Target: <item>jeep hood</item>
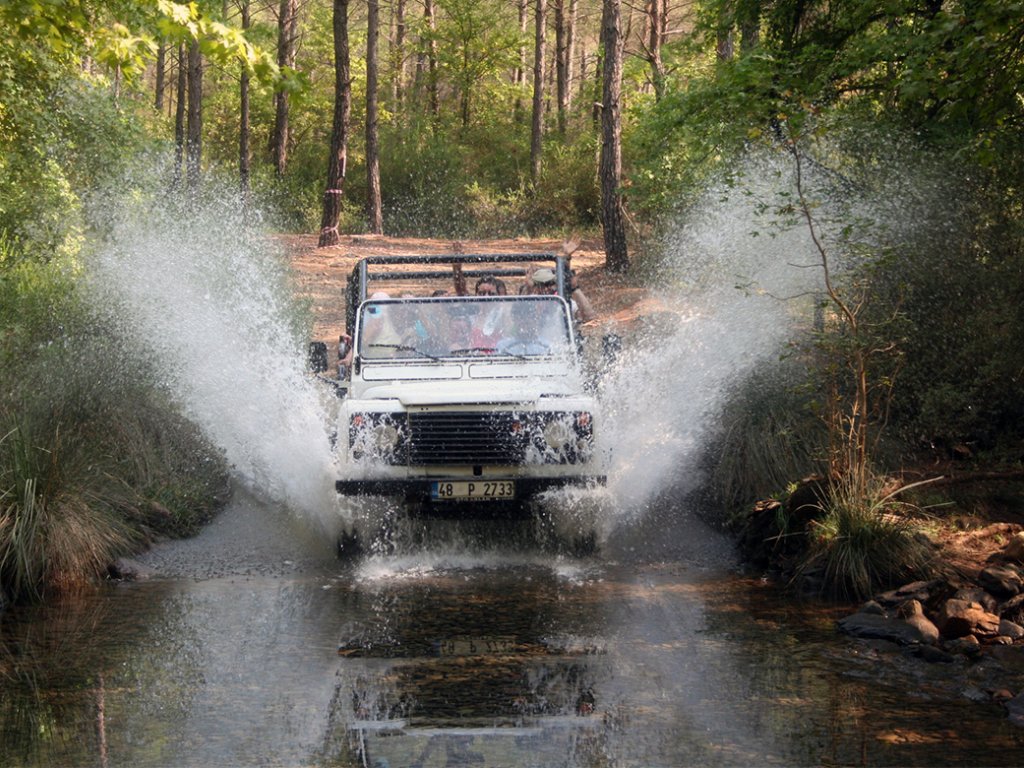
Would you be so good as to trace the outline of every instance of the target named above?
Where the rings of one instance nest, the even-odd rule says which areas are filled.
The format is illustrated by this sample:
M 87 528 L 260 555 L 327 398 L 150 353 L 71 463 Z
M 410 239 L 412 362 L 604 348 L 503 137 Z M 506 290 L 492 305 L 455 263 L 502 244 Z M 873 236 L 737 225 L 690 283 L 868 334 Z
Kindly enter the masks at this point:
M 502 380 L 481 381 L 467 380 L 422 382 L 413 383 L 405 382 L 398 384 L 391 382 L 369 387 L 359 394 L 360 399 L 396 399 L 405 407 L 451 404 L 506 403 L 522 403 L 535 401 L 542 397 L 560 397 L 579 396 L 580 390 L 572 381 L 535 379 L 527 380 Z

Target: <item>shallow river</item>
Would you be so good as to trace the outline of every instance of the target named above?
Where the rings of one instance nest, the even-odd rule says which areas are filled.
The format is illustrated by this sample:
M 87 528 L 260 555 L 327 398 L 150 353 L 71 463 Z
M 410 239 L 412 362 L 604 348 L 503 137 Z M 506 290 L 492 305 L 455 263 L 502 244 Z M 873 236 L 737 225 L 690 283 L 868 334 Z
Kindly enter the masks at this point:
M 726 541 L 678 509 L 614 539 L 598 558 L 574 559 L 506 543 L 504 534 L 474 545 L 433 544 L 420 551 L 343 564 L 300 521 L 242 495 L 198 538 L 159 546 L 143 559 L 159 576 L 134 583 L 115 583 L 38 608 L 12 611 L 1 622 L 0 766 L 608 766 L 759 765 L 1020 765 L 1024 760 L 1024 738 L 997 705 L 981 701 L 983 686 L 1002 673 L 988 664 L 932 665 L 840 637 L 834 630 L 835 609 L 783 599 L 774 587 L 739 572 Z

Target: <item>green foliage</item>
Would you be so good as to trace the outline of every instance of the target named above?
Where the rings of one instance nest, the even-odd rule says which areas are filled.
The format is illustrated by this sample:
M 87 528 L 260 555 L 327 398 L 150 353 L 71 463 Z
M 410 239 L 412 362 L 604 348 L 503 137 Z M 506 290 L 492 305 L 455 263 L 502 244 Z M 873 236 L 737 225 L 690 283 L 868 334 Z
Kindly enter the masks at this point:
M 42 348 L 39 354 L 4 369 L 4 396 L 0 404 L 0 567 L 0 588 L 16 599 L 35 599 L 50 589 L 71 586 L 100 576 L 115 557 L 135 551 L 152 533 L 189 534 L 208 517 L 225 492 L 224 467 L 206 443 L 158 395 L 142 369 L 104 341 L 87 337 L 65 337 L 61 344 Z
M 891 494 L 885 494 L 877 482 L 870 487 L 866 496 L 859 487 L 845 483 L 834 484 L 820 508 L 820 513 L 809 524 L 807 550 L 797 569 L 797 577 L 809 584 L 816 583 L 823 594 L 842 599 L 864 599 L 884 589 L 895 587 L 913 580 L 931 578 L 937 571 L 934 548 L 928 540 L 917 533 L 911 521 L 903 515 L 907 506 L 895 502 Z
M 806 373 L 795 358 L 759 367 L 755 374 L 736 384 L 728 395 L 719 423 L 718 433 L 709 444 L 701 463 L 708 475 L 706 488 L 714 507 L 730 515 L 745 515 L 755 502 L 778 495 L 793 481 L 823 468 L 827 442 L 824 426 L 813 414 L 811 406 L 812 394 L 803 383 Z

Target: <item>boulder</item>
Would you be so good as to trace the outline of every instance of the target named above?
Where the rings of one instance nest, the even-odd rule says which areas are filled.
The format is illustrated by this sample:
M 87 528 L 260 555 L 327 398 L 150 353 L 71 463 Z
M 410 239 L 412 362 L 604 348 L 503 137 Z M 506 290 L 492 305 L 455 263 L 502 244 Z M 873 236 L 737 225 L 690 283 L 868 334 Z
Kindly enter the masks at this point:
M 929 643 L 928 639 L 921 629 L 903 620 L 870 613 L 856 613 L 841 619 L 837 622 L 839 629 L 845 633 L 856 637 L 886 640 L 903 645 Z
M 919 630 L 924 639 L 922 642 L 931 644 L 938 641 L 940 634 L 934 623 L 925 616 L 921 603 L 917 600 L 910 600 L 899 607 L 897 614 L 903 621 Z
M 1021 693 L 1006 702 L 1005 704 L 1009 717 L 1011 723 L 1019 727 L 1024 727 L 1024 693 Z
M 956 660 L 955 656 L 932 645 L 916 645 L 908 648 L 905 653 L 909 656 L 920 659 L 928 663 L 952 663 Z
M 961 600 L 951 599 L 942 606 L 936 619 L 936 624 L 942 636 L 948 639 L 955 639 L 969 636 L 986 637 L 992 637 L 998 634 L 999 622 L 999 617 L 986 611 L 980 604 Z
M 1014 622 L 1004 619 L 1000 619 L 998 634 L 1007 637 L 1014 641 L 1024 638 L 1024 627 Z
M 108 566 L 108 576 L 113 579 L 133 581 L 136 580 L 145 580 L 153 577 L 156 573 L 154 570 L 130 558 L 124 557 L 119 558 Z
M 1001 617 L 1018 624 L 1024 625 L 1024 594 L 1013 597 L 1000 605 L 998 612 Z
M 1002 550 L 1001 555 L 1006 560 L 1024 564 L 1024 532 L 1017 532 L 1010 540 L 1006 547 Z
M 1011 564 L 995 565 L 984 568 L 979 574 L 978 581 L 983 588 L 995 595 L 1001 597 L 1012 597 L 1020 593 L 1024 584 L 1018 569 Z
M 861 605 L 857 612 L 860 613 L 884 616 L 887 614 L 884 609 L 876 600 L 869 600 Z
M 981 653 L 981 647 L 977 638 L 972 635 L 963 637 L 948 641 L 943 645 L 946 651 L 953 654 L 966 656 L 971 658 L 976 657 Z
M 954 593 L 953 598 L 964 601 L 978 603 L 987 611 L 991 613 L 998 613 L 998 600 L 991 594 L 979 587 L 971 587 L 967 588 L 961 588 Z

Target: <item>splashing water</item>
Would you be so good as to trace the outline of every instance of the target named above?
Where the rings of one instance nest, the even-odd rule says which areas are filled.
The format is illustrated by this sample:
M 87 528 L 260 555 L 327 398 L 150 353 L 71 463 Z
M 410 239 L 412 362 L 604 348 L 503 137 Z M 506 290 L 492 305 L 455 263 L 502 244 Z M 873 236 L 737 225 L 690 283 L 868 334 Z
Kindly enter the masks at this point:
M 749 169 L 742 186 L 710 188 L 690 213 L 671 228 L 664 240 L 664 252 L 657 268 L 659 288 L 653 292 L 667 310 L 659 323 L 638 331 L 639 336 L 623 345 L 630 351 L 602 385 L 602 400 L 606 407 L 605 433 L 613 439 L 609 484 L 620 523 L 642 515 L 650 501 L 666 489 L 682 494 L 699 486 L 698 461 L 703 442 L 709 437 L 729 387 L 775 356 L 791 334 L 793 306 L 786 299 L 822 291 L 820 260 L 806 226 L 766 232 L 765 201 L 775 200 L 792 185 L 789 176 L 780 168 L 759 166 Z
M 237 198 L 224 196 L 179 211 L 172 203 L 142 211 L 126 206 L 108 215 L 109 236 L 96 265 L 96 284 L 115 309 L 126 339 L 152 354 L 167 388 L 186 413 L 224 453 L 236 477 L 253 490 L 322 525 L 327 532 L 335 535 L 339 522 L 333 483 L 336 474 L 328 433 L 327 404 L 305 370 L 305 344 L 287 281 L 286 264 L 261 232 L 243 220 Z

